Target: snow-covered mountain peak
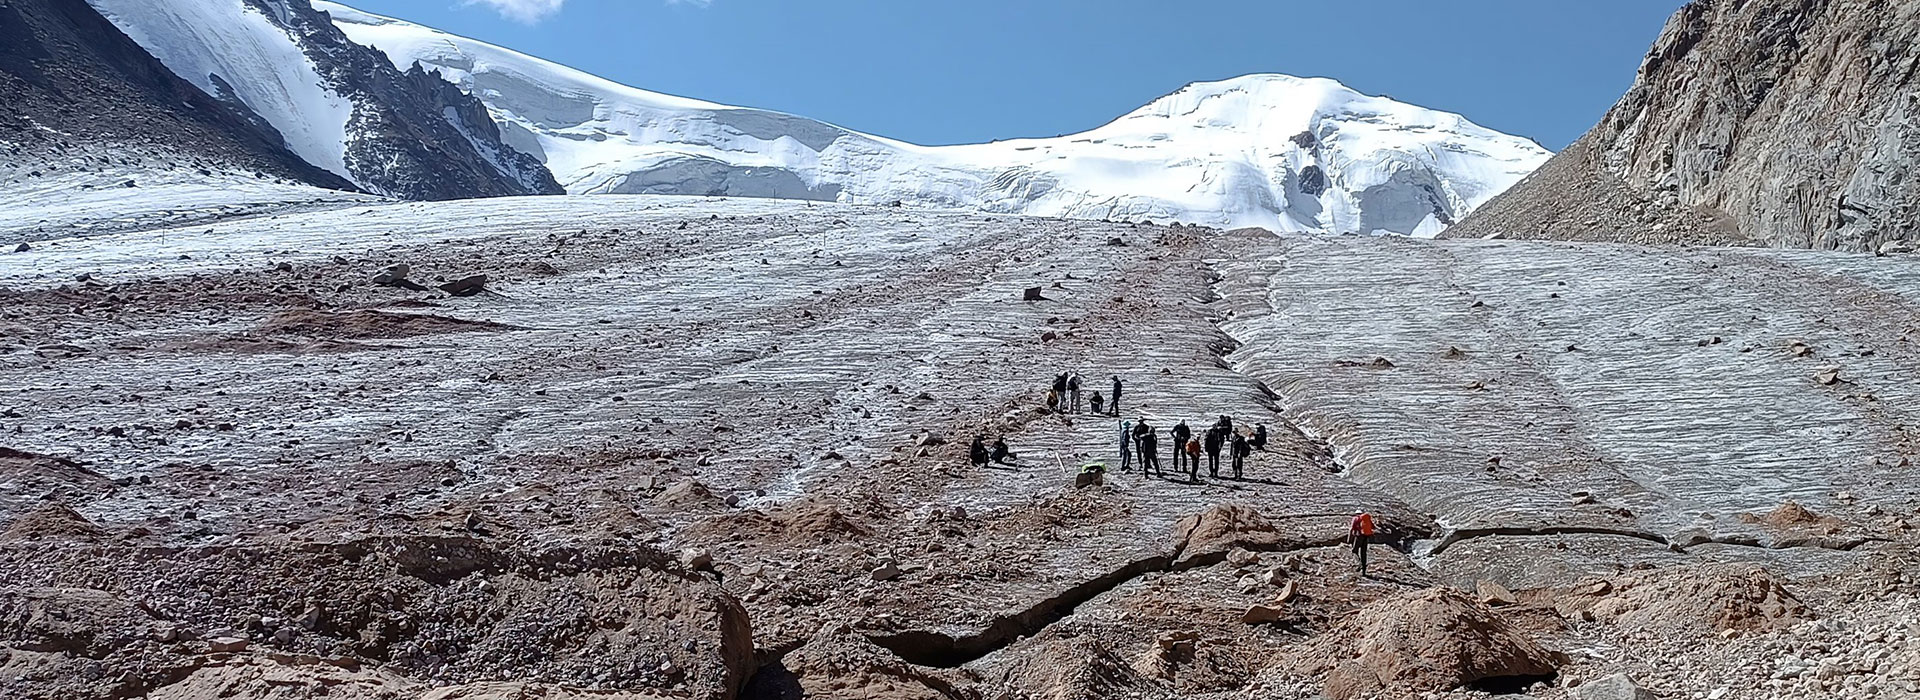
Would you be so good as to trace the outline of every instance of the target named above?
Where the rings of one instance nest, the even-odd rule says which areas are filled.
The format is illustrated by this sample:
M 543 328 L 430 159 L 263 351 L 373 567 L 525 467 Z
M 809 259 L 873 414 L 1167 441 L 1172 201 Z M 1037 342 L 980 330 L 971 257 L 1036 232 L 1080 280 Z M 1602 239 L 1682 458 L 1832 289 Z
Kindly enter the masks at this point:
M 1098 128 L 1069 136 L 926 148 L 789 114 L 723 105 L 634 88 L 498 46 L 329 2 L 315 1 L 355 43 L 377 48 L 403 69 L 419 62 L 484 102 L 510 146 L 539 158 L 570 193 L 676 194 L 795 198 L 874 204 L 891 202 L 1070 218 L 1177 221 L 1227 227 L 1257 226 L 1279 231 L 1433 235 L 1530 172 L 1552 154 L 1527 140 L 1485 129 L 1455 115 L 1361 94 L 1331 79 L 1262 74 L 1192 84 Z

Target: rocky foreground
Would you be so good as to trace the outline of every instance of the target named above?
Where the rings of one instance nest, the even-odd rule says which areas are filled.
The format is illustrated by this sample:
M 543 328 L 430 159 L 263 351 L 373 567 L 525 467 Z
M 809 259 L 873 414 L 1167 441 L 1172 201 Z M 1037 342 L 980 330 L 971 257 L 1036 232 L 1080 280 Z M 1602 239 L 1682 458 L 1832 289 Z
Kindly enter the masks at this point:
M 1046 698 L 1179 697 L 1888 698 L 1920 696 L 1914 402 L 1920 271 L 1903 259 L 1852 254 L 1571 244 L 1323 238 L 776 202 L 609 197 L 383 205 L 285 213 L 182 229 L 46 241 L 0 257 L 0 525 L 0 696 L 33 698 Z M 1115 463 L 1116 419 L 1044 412 L 1042 385 L 1062 369 L 1125 380 L 1124 416 L 1160 427 L 1230 414 L 1275 436 L 1241 480 L 1111 471 L 1101 485 L 1074 487 L 1083 463 Z M 1373 511 L 1388 532 L 1362 579 L 1340 541 L 1353 511 Z M 1007 437 L 1016 465 L 968 469 L 965 445 L 974 434 Z M 455 298 L 437 285 L 485 273 L 483 292 Z M 371 281 L 397 262 L 426 292 Z

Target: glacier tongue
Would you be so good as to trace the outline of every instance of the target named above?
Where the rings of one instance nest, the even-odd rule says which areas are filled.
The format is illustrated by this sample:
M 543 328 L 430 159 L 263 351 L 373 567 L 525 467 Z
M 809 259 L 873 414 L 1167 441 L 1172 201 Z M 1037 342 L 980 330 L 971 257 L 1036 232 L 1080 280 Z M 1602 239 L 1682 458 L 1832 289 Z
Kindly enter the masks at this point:
M 640 90 L 493 45 L 324 1 L 315 1 L 353 41 L 382 50 L 398 65 L 434 68 L 488 105 L 510 145 L 541 158 L 561 184 L 573 194 L 672 194 L 796 198 L 870 204 L 908 204 L 1069 218 L 1174 221 L 1225 227 L 1256 226 L 1281 231 L 1432 236 L 1531 172 L 1551 154 L 1533 142 L 1480 127 L 1461 117 L 1358 93 L 1332 80 L 1262 75 L 1191 85 L 1092 131 L 1061 137 L 939 147 L 915 146 L 788 114 L 716 104 Z

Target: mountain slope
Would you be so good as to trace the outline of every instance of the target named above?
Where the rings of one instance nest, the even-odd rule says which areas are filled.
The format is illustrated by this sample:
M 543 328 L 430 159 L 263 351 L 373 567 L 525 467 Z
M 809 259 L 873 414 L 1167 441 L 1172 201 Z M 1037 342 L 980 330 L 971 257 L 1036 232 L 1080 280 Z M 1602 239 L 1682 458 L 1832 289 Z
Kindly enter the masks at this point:
M 1692 243 L 1739 243 L 1791 247 L 1873 250 L 1888 242 L 1913 237 L 1920 222 L 1920 185 L 1908 175 L 1920 154 L 1920 2 L 1852 0 L 1698 0 L 1677 12 L 1649 53 L 1631 90 L 1584 139 L 1447 235 Z
M 88 0 L 96 9 L 178 75 L 217 98 L 252 111 L 284 137 L 286 147 L 307 161 L 375 193 L 420 200 L 562 192 L 539 162 L 502 144 L 491 119 L 476 119 L 484 107 L 435 76 L 417 68 L 402 72 L 379 54 L 350 42 L 328 19 L 301 0 Z
M 1065 137 L 925 148 L 791 115 L 716 104 L 639 90 L 492 45 L 327 2 L 317 2 L 355 42 L 383 50 L 399 65 L 421 64 L 439 71 L 487 104 L 511 145 L 539 157 L 570 192 L 724 195 L 926 205 L 1071 218 L 1178 221 L 1223 226 L 1259 226 L 1281 231 L 1368 232 L 1433 235 L 1532 170 L 1551 154 L 1529 141 L 1487 130 L 1454 115 L 1361 95 L 1331 80 L 1265 75 L 1195 84 L 1092 131 Z
M 282 135 L 254 120 L 249 112 L 228 108 L 173 74 L 81 0 L 14 0 L 0 5 L 0 94 L 0 141 L 8 144 L 9 164 L 41 171 L 57 170 L 62 158 L 85 149 L 135 151 L 193 161 L 194 167 L 243 169 L 327 187 L 347 188 L 349 183 L 311 166 L 281 147 Z

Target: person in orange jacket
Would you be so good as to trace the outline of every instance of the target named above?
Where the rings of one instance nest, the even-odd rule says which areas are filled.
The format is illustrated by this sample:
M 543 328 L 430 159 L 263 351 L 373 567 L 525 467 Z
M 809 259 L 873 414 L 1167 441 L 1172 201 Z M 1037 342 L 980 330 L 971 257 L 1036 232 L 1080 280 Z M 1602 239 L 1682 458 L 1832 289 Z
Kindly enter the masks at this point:
M 1188 456 L 1189 475 L 1190 481 L 1198 482 L 1199 459 L 1202 452 L 1202 446 L 1198 437 L 1192 437 L 1187 440 L 1183 448 Z
M 1367 575 L 1368 553 L 1367 548 L 1376 531 L 1372 516 L 1366 512 L 1362 511 L 1357 513 L 1351 521 L 1348 539 L 1358 560 L 1360 573 L 1363 577 Z

